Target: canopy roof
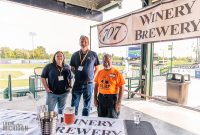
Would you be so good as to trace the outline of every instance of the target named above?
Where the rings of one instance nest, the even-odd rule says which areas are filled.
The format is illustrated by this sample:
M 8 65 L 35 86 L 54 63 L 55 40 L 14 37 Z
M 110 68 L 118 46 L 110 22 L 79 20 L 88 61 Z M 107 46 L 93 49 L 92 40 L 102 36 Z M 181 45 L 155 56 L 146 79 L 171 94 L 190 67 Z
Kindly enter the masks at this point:
M 122 0 L 8 0 L 15 2 L 27 5 L 41 8 L 53 11 L 58 11 L 56 12 L 64 13 L 76 16 L 85 18 L 86 19 L 97 21 L 102 21 L 103 19 L 103 17 L 102 12 L 105 11 L 109 10 L 117 6 L 118 6 L 120 9 Z

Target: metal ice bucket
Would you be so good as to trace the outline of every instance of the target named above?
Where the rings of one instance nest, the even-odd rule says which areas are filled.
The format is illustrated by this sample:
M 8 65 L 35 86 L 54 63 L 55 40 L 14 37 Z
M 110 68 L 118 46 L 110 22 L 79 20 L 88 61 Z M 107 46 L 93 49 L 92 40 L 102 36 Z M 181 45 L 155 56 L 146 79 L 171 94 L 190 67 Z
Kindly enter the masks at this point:
M 57 126 L 58 116 L 57 112 L 52 111 L 50 112 L 46 112 L 40 113 L 39 118 L 40 126 L 42 135 L 54 135 L 56 134 L 56 130 Z

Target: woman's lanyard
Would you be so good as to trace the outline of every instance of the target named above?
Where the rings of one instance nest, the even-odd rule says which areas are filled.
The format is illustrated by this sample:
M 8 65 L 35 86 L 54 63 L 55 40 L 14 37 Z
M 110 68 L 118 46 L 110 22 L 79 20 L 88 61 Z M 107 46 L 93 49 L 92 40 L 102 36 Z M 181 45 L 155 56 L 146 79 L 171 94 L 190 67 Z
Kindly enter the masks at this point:
M 89 50 L 88 50 L 86 54 L 84 55 L 83 60 L 81 56 L 81 51 L 79 51 L 80 62 L 80 66 L 78 68 L 79 71 L 82 71 L 83 70 L 83 66 L 82 65 L 86 58 L 88 54 Z
M 60 74 L 58 77 L 58 81 L 60 81 L 64 80 L 63 74 L 62 76 L 61 74 L 64 68 L 62 66 L 61 70 L 56 64 L 56 66 Z

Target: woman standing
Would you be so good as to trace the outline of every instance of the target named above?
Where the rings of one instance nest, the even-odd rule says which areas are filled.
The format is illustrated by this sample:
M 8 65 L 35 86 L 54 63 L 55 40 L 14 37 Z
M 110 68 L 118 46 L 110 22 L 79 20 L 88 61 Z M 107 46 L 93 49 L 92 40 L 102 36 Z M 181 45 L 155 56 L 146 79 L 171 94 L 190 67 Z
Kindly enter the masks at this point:
M 47 96 L 46 103 L 48 106 L 48 110 L 53 112 L 57 103 L 58 113 L 61 114 L 62 114 L 64 107 L 65 109 L 66 99 L 69 92 L 70 92 L 72 76 L 69 66 L 64 63 L 65 59 L 63 52 L 59 51 L 58 51 L 54 54 L 53 58 L 53 62 L 49 64 L 46 65 L 43 70 L 42 73 L 41 78 L 42 76 L 42 82 L 44 86 L 47 93 Z

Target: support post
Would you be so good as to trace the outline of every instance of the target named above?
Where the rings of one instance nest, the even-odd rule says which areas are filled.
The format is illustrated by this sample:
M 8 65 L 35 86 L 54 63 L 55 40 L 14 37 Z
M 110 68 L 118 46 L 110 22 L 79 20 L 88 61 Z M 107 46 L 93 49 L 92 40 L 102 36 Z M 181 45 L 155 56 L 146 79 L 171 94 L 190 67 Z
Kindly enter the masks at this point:
M 173 52 L 172 54 L 173 50 L 173 43 L 172 41 L 171 53 L 171 62 L 170 66 L 171 64 L 171 68 L 170 72 L 172 73 L 172 69 L 173 63 L 172 65 L 173 59 Z
M 141 98 L 146 98 L 144 99 L 148 100 L 148 96 L 153 96 L 152 95 L 152 91 L 153 77 L 153 49 L 154 47 L 153 43 L 149 43 L 145 44 L 142 44 L 141 51 L 141 72 L 140 79 L 141 77 L 140 83 L 142 84 L 141 89 L 141 94 L 143 94 L 148 95 L 145 97 L 141 96 Z M 152 0 L 143 0 L 143 7 L 145 7 L 149 5 L 150 5 L 151 1 Z
M 9 101 L 12 101 L 12 88 L 11 75 L 9 73 L 8 80 L 8 85 L 9 97 Z

